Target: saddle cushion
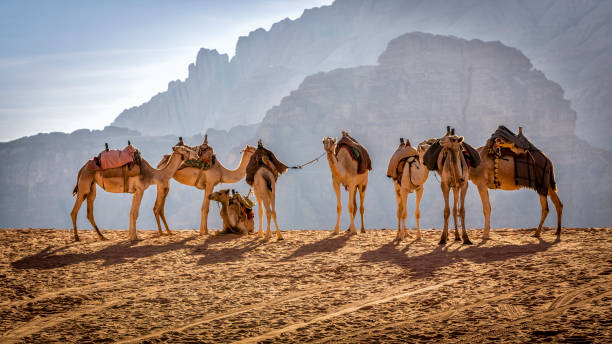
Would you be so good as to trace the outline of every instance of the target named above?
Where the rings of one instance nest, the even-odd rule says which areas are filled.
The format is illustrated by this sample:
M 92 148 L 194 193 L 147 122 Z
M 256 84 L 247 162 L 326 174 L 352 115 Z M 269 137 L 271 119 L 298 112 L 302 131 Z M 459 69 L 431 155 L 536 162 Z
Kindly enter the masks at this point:
M 387 177 L 397 181 L 401 177 L 403 168 L 408 158 L 412 156 L 418 156 L 418 151 L 411 146 L 404 145 L 400 145 L 396 150 L 390 159 L 387 171 Z
M 114 150 L 104 151 L 99 154 L 98 159 L 99 159 L 101 168 L 104 170 L 123 166 L 134 161 L 134 154 L 136 151 L 133 146 L 130 145 L 122 150 Z
M 358 162 L 358 174 L 364 173 L 367 171 L 372 170 L 372 163 L 367 149 L 350 136 L 347 134 L 340 139 L 336 145 L 334 154 L 337 156 L 338 152 L 343 148 L 347 149 L 351 155 L 352 158 Z
M 267 149 L 262 146 L 258 146 L 257 150 L 253 154 L 250 159 L 246 169 L 246 182 L 251 186 L 253 185 L 255 173 L 262 167 L 270 170 L 276 179 L 278 175 L 284 173 L 288 167 L 277 159 L 274 154 L 274 153 Z

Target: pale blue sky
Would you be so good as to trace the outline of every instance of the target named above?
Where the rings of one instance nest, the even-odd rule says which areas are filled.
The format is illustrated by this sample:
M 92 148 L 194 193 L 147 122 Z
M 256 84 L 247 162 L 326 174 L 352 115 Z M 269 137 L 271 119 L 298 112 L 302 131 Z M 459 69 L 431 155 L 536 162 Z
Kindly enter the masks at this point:
M 5 141 L 42 132 L 60 131 L 69 132 L 79 128 L 100 129 L 109 124 L 122 110 L 145 102 L 156 93 L 166 90 L 169 81 L 187 77 L 187 65 L 194 61 L 200 47 L 215 49 L 232 57 L 238 37 L 258 28 L 269 29 L 272 24 L 287 17 L 294 19 L 300 16 L 304 9 L 329 4 L 332 0 L 166 1 L 138 0 L 108 1 L 68 0 L 49 1 L 3 0 L 0 4 L 0 141 Z

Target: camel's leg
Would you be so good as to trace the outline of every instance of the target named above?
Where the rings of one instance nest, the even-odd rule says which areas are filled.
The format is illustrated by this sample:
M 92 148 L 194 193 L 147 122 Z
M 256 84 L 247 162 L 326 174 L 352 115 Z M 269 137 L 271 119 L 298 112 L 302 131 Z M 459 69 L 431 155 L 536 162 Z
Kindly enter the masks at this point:
M 172 233 L 169 228 L 169 227 L 165 218 L 165 202 L 167 198 L 167 196 L 169 192 L 169 187 L 165 187 L 167 188 L 164 188 L 164 193 L 161 205 L 160 211 L 160 215 L 163 222 L 165 226 L 167 234 L 170 235 L 172 235 Z
M 79 192 L 76 197 L 75 203 L 71 212 L 71 216 L 73 224 L 74 234 L 74 240 L 79 242 L 79 238 L 77 230 L 77 216 L 80 208 L 82 204 L 86 197 L 86 194 L 82 193 Z
M 401 187 L 400 192 L 402 203 L 402 230 L 401 237 L 402 239 L 406 237 L 407 235 L 407 231 L 405 222 L 407 218 L 407 203 L 408 195 L 409 193 L 407 188 L 402 188 Z
M 448 237 L 448 219 L 450 215 L 449 200 L 449 194 L 450 190 L 449 186 L 443 183 L 442 182 L 441 187 L 443 194 L 445 204 L 444 213 L 444 226 L 442 234 L 440 239 L 439 244 L 446 244 Z
M 483 239 L 485 240 L 490 238 L 489 234 L 490 232 L 490 224 L 491 208 L 487 186 L 484 184 L 476 184 L 478 189 L 479 194 L 481 199 L 484 218 Z
M 205 187 L 204 197 L 202 206 L 201 211 L 201 218 L 200 235 L 208 235 L 207 219 L 209 211 L 210 200 L 208 199 L 208 195 L 210 195 L 213 191 L 214 186 L 210 185 L 209 187 L 208 182 Z
M 277 240 L 283 240 L 277 221 L 275 209 L 275 184 L 273 184 L 272 189 L 273 189 L 271 193 L 269 198 L 270 200 L 270 212 L 272 219 L 273 219 L 276 230 Z
M 349 209 L 350 223 L 348 231 L 353 234 L 357 234 L 354 222 L 354 218 L 356 214 L 356 185 L 350 185 L 349 188 L 349 204 L 348 202 Z
M 458 211 L 457 206 L 460 194 L 460 187 L 456 186 L 452 188 L 453 196 L 453 211 L 454 229 L 455 241 L 459 241 L 461 240 L 458 229 Z
M 136 226 L 139 210 L 140 204 L 145 190 L 136 190 L 133 196 L 133 198 L 130 212 L 130 216 L 129 239 L 131 240 L 137 240 Z
M 340 185 L 338 182 L 334 181 L 333 184 L 334 191 L 336 195 L 337 201 L 337 220 L 336 224 L 334 228 L 334 233 L 338 235 L 340 228 L 339 222 L 340 223 L 341 210 L 342 210 L 341 200 Z
M 265 240 L 269 240 L 271 237 L 271 215 L 270 200 L 268 197 L 264 196 L 265 197 L 264 202 L 265 212 L 267 223 L 266 231 Z
M 417 234 L 417 238 L 415 239 L 419 240 L 421 239 L 420 222 L 420 203 L 424 190 L 424 189 L 421 185 L 420 187 L 416 189 L 416 208 L 414 214 L 416 220 Z
M 557 192 L 551 188 L 549 188 L 549 195 L 555 207 L 555 208 L 557 215 L 557 228 L 555 234 L 560 237 L 561 231 L 562 221 L 563 205 L 557 194 Z
M 402 219 L 402 215 L 403 209 L 401 196 L 400 185 L 396 182 L 394 180 L 394 186 L 396 199 L 397 207 L 397 214 L 396 214 L 398 221 L 398 229 L 396 237 L 398 240 L 402 239 L 402 231 L 401 227 Z
M 361 233 L 365 233 L 366 232 L 364 224 L 364 210 L 365 212 L 364 205 L 364 201 L 365 197 L 366 187 L 365 185 L 359 185 L 358 187 L 360 199 L 360 208 L 361 228 Z
M 96 196 L 96 184 L 92 183 L 91 186 L 90 191 L 87 196 L 87 217 L 89 221 L 98 235 L 98 236 L 101 240 L 105 240 L 107 239 L 103 236 L 95 222 L 94 217 L 94 203 Z
M 465 199 L 469 185 L 470 184 L 466 181 L 461 187 L 460 192 L 459 214 L 461 221 L 462 231 L 462 235 L 463 243 L 466 244 L 472 244 L 467 233 L 465 223 Z
M 539 195 L 540 199 L 541 207 L 541 219 L 534 235 L 534 237 L 540 237 L 542 229 L 543 224 L 549 212 L 549 209 L 547 200 L 547 196 L 541 195 Z
M 259 227 L 258 237 L 263 238 L 263 211 L 264 213 L 263 201 L 256 192 L 255 195 L 258 207 Z
M 163 234 L 160 222 L 160 213 L 162 205 L 163 199 L 163 187 L 158 185 L 157 190 L 157 194 L 153 210 L 155 218 L 158 228 L 158 232 L 160 236 L 163 235 Z

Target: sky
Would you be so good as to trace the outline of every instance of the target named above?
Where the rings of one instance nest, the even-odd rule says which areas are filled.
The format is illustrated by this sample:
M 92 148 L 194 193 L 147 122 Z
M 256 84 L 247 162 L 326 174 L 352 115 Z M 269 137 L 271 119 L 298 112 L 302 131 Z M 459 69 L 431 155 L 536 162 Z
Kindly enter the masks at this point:
M 260 27 L 268 30 L 272 24 L 286 18 L 297 19 L 305 9 L 331 4 L 332 0 L 202 0 L 198 1 L 112 0 L 101 1 L 85 0 L 58 0 L 54 1 L 2 0 L 0 4 L 0 143 L 42 132 L 71 132 L 79 128 L 100 129 L 109 124 L 122 110 L 147 102 L 153 95 L 166 90 L 169 81 L 187 78 L 187 66 L 194 61 L 201 46 L 233 56 L 237 39 Z

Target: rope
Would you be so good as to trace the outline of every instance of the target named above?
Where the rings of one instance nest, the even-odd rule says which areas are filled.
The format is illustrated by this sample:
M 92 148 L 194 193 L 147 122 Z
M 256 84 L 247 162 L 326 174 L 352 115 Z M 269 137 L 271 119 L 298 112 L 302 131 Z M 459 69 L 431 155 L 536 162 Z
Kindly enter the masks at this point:
M 325 152 L 319 156 L 303 164 L 295 166 L 290 167 L 288 168 L 295 169 L 302 169 L 303 167 L 315 162 L 319 162 L 317 161 L 327 153 Z

